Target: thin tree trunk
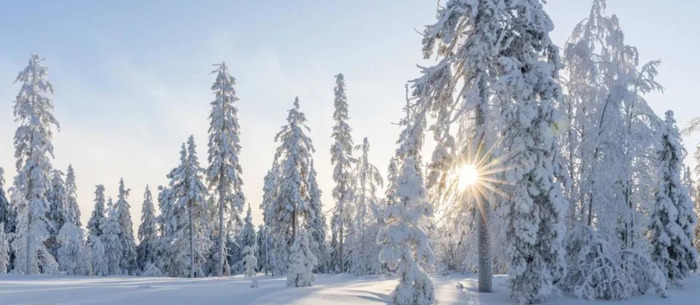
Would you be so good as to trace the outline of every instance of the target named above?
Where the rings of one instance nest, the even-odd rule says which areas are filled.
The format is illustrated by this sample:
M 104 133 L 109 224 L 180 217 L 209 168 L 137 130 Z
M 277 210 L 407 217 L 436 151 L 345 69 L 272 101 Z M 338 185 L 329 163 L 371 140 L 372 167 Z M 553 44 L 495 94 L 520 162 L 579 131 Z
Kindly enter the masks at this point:
M 479 212 L 477 220 L 478 268 L 478 292 L 492 292 L 492 279 L 493 275 L 491 255 L 490 251 L 489 216 L 490 205 L 487 197 L 485 196 L 480 201 L 482 202 L 481 207 L 477 208 Z M 481 152 L 486 141 L 484 130 L 485 120 L 485 114 L 484 112 L 488 102 L 486 84 L 483 78 L 479 82 L 479 87 L 481 99 L 480 103 L 476 105 L 476 137 L 478 145 L 477 152 Z
M 194 277 L 194 247 L 193 218 L 191 209 L 191 205 L 190 208 L 188 212 L 189 224 L 189 230 L 190 258 L 189 256 L 190 262 L 190 273 L 189 277 L 192 278 Z
M 222 276 L 224 268 L 224 213 L 225 199 L 223 195 L 224 193 L 224 185 L 221 179 L 223 178 L 223 172 L 219 178 L 218 190 L 219 200 L 219 215 L 218 250 L 217 248 L 218 259 L 216 269 L 216 276 Z

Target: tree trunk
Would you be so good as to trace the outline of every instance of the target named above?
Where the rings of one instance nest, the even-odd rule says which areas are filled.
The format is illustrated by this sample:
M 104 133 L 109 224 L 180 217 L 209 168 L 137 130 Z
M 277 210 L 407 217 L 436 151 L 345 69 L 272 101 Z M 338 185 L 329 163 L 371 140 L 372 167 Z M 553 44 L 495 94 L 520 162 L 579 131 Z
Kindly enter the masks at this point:
M 190 272 L 189 277 L 192 278 L 194 277 L 194 243 L 193 222 L 193 218 L 191 209 L 191 205 L 190 208 L 188 212 L 189 224 L 189 238 L 190 258 L 189 256 L 190 264 Z
M 477 200 L 477 202 L 482 202 L 481 206 L 477 208 L 479 214 L 477 218 L 477 226 L 478 262 L 478 292 L 492 292 L 492 264 L 490 250 L 489 218 L 490 205 L 486 196 L 483 198 Z M 478 104 L 476 108 L 476 119 L 477 137 L 479 145 L 477 152 L 481 152 L 486 141 L 483 129 L 485 122 L 485 116 L 483 106 L 487 104 L 485 84 L 483 80 L 479 83 L 482 99 L 482 103 Z
M 216 270 L 216 276 L 222 276 L 224 268 L 224 213 L 225 199 L 223 195 L 224 191 L 224 185 L 221 179 L 223 178 L 223 172 L 219 178 L 218 190 L 219 200 L 219 222 L 218 243 L 218 247 L 217 251 L 218 257 L 217 266 L 215 266 Z

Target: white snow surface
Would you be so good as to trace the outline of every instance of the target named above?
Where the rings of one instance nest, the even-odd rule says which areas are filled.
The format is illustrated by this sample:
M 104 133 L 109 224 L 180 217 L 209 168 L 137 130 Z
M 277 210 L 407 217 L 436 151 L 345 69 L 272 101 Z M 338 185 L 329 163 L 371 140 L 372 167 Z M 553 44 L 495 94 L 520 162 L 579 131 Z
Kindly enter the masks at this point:
M 184 278 L 158 278 L 118 276 L 96 277 L 0 274 L 0 305 L 25 305 L 54 304 L 68 305 L 89 304 L 112 305 L 123 304 L 138 305 L 145 304 L 154 305 L 205 304 L 209 305 L 224 304 L 272 304 L 319 305 L 328 304 L 339 305 L 388 304 L 389 294 L 396 285 L 396 278 L 385 276 L 318 275 L 314 286 L 301 288 L 286 287 L 286 277 L 273 277 L 258 275 L 259 288 L 250 288 L 251 279 L 240 276 L 233 277 L 188 279 Z M 437 301 L 439 305 L 466 304 L 515 304 L 510 300 L 505 276 L 495 276 L 493 293 L 477 293 L 475 276 L 455 275 L 434 277 Z M 697 304 L 700 294 L 700 275 L 695 274 L 686 279 L 683 287 L 669 290 L 670 298 L 660 298 L 652 293 L 622 301 L 586 301 L 564 296 L 554 296 L 545 304 L 562 305 L 607 304 L 670 305 Z M 457 288 L 460 283 L 465 288 Z

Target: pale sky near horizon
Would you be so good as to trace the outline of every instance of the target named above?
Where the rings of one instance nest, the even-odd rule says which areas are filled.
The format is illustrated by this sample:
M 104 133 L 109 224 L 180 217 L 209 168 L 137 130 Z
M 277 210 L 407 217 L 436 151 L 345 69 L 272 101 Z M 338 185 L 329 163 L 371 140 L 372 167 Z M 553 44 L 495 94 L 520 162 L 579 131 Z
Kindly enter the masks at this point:
M 394 150 L 399 128 L 392 124 L 401 116 L 406 82 L 419 76 L 416 64 L 431 64 L 422 59 L 419 29 L 435 20 L 436 0 L 377 1 L 373 0 L 341 1 L 138 1 L 0 1 L 0 166 L 5 168 L 6 188 L 14 177 L 13 136 L 17 126 L 12 115 L 12 103 L 20 87 L 12 82 L 34 52 L 45 58 L 54 90 L 55 115 L 62 126 L 55 136 L 55 167 L 63 170 L 72 163 L 77 175 L 79 203 L 84 225 L 92 212 L 94 185 L 105 184 L 109 196 L 115 197 L 120 176 L 131 190 L 130 200 L 134 224 L 138 226 L 143 192 L 147 183 L 156 196 L 157 186 L 167 184 L 166 175 L 178 162 L 180 144 L 192 133 L 196 138 L 200 161 L 205 167 L 209 105 L 213 97 L 210 88 L 214 80 L 212 64 L 225 60 L 236 78 L 241 136 L 244 192 L 254 211 L 256 226 L 261 222 L 260 206 L 263 178 L 272 161 L 275 147 L 274 137 L 283 124 L 294 97 L 299 95 L 302 111 L 306 113 L 316 151 L 314 157 L 326 212 L 333 206 L 330 155 L 334 74 L 345 73 L 354 141 L 359 144 L 366 135 L 371 143 L 370 160 L 384 172 Z M 638 47 L 643 61 L 662 59 L 658 80 L 665 88 L 665 92 L 648 95 L 649 104 L 661 116 L 666 109 L 674 109 L 680 126 L 700 115 L 698 83 L 700 36 L 700 1 L 609 0 L 607 12 L 617 14 L 626 36 L 626 43 Z M 552 40 L 562 47 L 575 24 L 588 15 L 591 0 L 549 0 L 545 8 L 555 23 Z M 686 140 L 686 146 L 692 154 L 699 137 Z

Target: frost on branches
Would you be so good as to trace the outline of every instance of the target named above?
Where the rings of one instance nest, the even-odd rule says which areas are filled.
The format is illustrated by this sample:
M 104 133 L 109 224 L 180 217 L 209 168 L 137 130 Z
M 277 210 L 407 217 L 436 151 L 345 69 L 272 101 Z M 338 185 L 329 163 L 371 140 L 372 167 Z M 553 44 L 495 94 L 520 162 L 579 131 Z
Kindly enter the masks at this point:
M 686 188 L 681 181 L 681 172 L 685 152 L 680 141 L 680 136 L 675 124 L 672 111 L 666 112 L 665 125 L 663 129 L 661 150 L 658 155 L 658 163 L 661 179 L 656 192 L 656 202 L 651 214 L 651 222 L 649 230 L 651 235 L 652 251 L 652 260 L 657 263 L 671 284 L 678 285 L 681 280 L 697 269 L 697 261 L 698 255 L 696 250 L 693 246 L 694 231 L 697 220 L 693 210 L 693 203 Z
M 15 100 L 13 108 L 15 119 L 21 125 L 17 128 L 14 138 L 17 174 L 12 192 L 13 201 L 17 209 L 17 227 L 13 239 L 12 247 L 16 255 L 14 267 L 17 271 L 27 274 L 42 273 L 52 273 L 56 271 L 57 264 L 49 249 L 44 245 L 49 236 L 50 223 L 46 216 L 49 211 L 49 203 L 46 196 L 51 184 L 51 160 L 53 156 L 52 133 L 52 126 L 58 127 L 58 123 L 53 114 L 53 104 L 48 95 L 53 93 L 53 86 L 46 80 L 47 74 L 47 68 L 41 65 L 43 59 L 34 53 L 30 58 L 28 66 L 17 75 L 16 82 L 21 83 L 22 87 Z
M 290 250 L 291 254 L 289 260 L 290 264 L 287 274 L 287 287 L 304 287 L 311 286 L 315 279 L 313 271 L 318 262 L 316 256 L 311 251 L 309 247 L 309 239 L 305 230 L 301 229 L 297 233 Z

